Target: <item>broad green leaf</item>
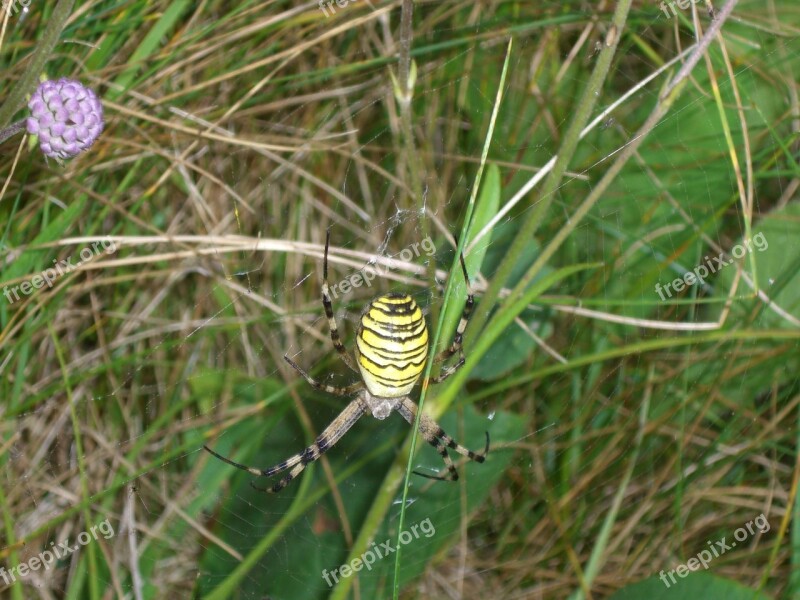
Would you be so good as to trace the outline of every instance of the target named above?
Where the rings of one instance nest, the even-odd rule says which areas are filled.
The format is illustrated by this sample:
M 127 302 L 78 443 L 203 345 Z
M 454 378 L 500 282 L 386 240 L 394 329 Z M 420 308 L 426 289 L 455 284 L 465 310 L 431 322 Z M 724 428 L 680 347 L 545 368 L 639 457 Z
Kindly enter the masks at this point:
M 473 217 L 464 246 L 469 245 L 472 240 L 496 214 L 499 208 L 501 189 L 500 169 L 494 164 L 489 164 L 487 167 Z M 459 321 L 466 302 L 466 286 L 459 268 L 457 272 L 450 275 L 457 278 L 451 299 L 447 309 L 442 331 L 444 336 L 443 343 L 449 343 Z M 464 257 L 468 275 L 472 281 L 480 271 L 491 243 L 492 234 L 490 233 L 483 238 L 470 253 Z

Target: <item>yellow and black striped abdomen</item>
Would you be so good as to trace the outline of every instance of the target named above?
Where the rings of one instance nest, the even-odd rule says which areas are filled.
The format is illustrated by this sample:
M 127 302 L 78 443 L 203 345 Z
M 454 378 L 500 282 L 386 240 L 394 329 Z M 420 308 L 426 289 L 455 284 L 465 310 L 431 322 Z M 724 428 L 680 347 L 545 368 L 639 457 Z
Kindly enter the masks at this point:
M 369 393 L 378 397 L 393 398 L 405 396 L 410 392 L 422 372 L 428 353 L 428 333 L 424 317 L 420 308 L 410 295 L 391 293 L 375 298 L 366 308 L 361 317 L 356 340 L 356 353 L 357 363 Z

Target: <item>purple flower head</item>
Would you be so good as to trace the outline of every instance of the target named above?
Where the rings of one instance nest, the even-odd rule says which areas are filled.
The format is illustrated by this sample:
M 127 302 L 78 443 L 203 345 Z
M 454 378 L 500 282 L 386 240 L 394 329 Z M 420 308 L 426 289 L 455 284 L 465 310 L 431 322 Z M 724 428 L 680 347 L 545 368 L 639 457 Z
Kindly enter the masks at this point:
M 33 94 L 28 104 L 31 113 L 26 122 L 27 132 L 38 135 L 41 150 L 46 156 L 60 160 L 76 156 L 90 147 L 103 130 L 104 125 L 102 104 L 94 92 L 77 81 L 64 78 L 54 81 L 43 81 Z

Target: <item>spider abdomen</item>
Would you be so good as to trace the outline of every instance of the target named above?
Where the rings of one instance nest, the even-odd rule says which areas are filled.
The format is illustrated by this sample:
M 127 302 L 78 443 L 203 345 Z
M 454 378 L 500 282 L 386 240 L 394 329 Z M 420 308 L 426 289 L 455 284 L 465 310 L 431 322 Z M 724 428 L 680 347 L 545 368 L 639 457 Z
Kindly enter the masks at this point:
M 369 393 L 376 397 L 393 398 L 406 396 L 420 377 L 428 354 L 428 333 L 424 317 L 420 308 L 410 296 L 405 294 L 389 293 L 373 300 L 362 313 L 356 339 L 356 353 L 357 363 Z

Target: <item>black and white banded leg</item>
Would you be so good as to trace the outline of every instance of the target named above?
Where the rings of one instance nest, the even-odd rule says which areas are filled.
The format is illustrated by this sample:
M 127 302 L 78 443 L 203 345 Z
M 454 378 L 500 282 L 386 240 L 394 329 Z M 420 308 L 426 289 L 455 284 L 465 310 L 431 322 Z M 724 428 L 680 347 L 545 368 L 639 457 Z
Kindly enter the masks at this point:
M 361 399 L 357 398 L 350 402 L 347 406 L 316 439 L 314 443 L 301 452 L 278 464 L 267 469 L 260 469 L 240 464 L 229 459 L 204 446 L 207 451 L 219 459 L 232 466 L 259 477 L 271 477 L 289 469 L 287 474 L 275 484 L 268 488 L 260 488 L 252 484 L 255 489 L 270 493 L 277 493 L 285 487 L 304 470 L 307 465 L 315 461 L 339 440 L 356 422 L 365 413 L 366 408 Z
M 291 359 L 285 354 L 284 358 L 289 365 L 305 378 L 310 385 L 316 389 L 339 396 L 350 396 L 363 388 L 364 384 L 360 381 L 345 387 L 333 386 L 321 383 L 312 377 Z
M 463 312 L 455 333 L 451 346 L 435 357 L 434 363 L 443 362 L 459 352 L 459 360 L 454 365 L 444 368 L 439 376 L 431 378 L 432 383 L 440 383 L 445 380 L 457 371 L 465 362 L 465 357 L 463 351 L 463 335 L 469 321 L 474 304 L 474 296 L 471 290 L 469 279 L 464 259 L 462 254 L 460 261 L 467 288 L 467 298 Z
M 327 230 L 323 266 L 322 302 L 329 325 L 330 336 L 334 347 L 345 364 L 353 371 L 359 373 L 355 364 L 341 340 L 336 322 L 331 300 L 328 281 L 328 257 L 330 237 L 330 230 Z
M 489 451 L 489 435 L 486 431 L 486 445 L 483 453 L 476 453 L 457 443 L 454 439 L 447 435 L 437 422 L 423 413 L 420 414 L 419 432 L 426 441 L 435 448 L 442 458 L 447 468 L 447 474 L 443 476 L 434 476 L 414 470 L 415 474 L 431 479 L 457 481 L 458 474 L 455 466 L 450 458 L 446 448 L 450 448 L 473 461 L 483 463 Z M 409 398 L 405 396 L 395 409 L 414 427 L 418 406 Z

